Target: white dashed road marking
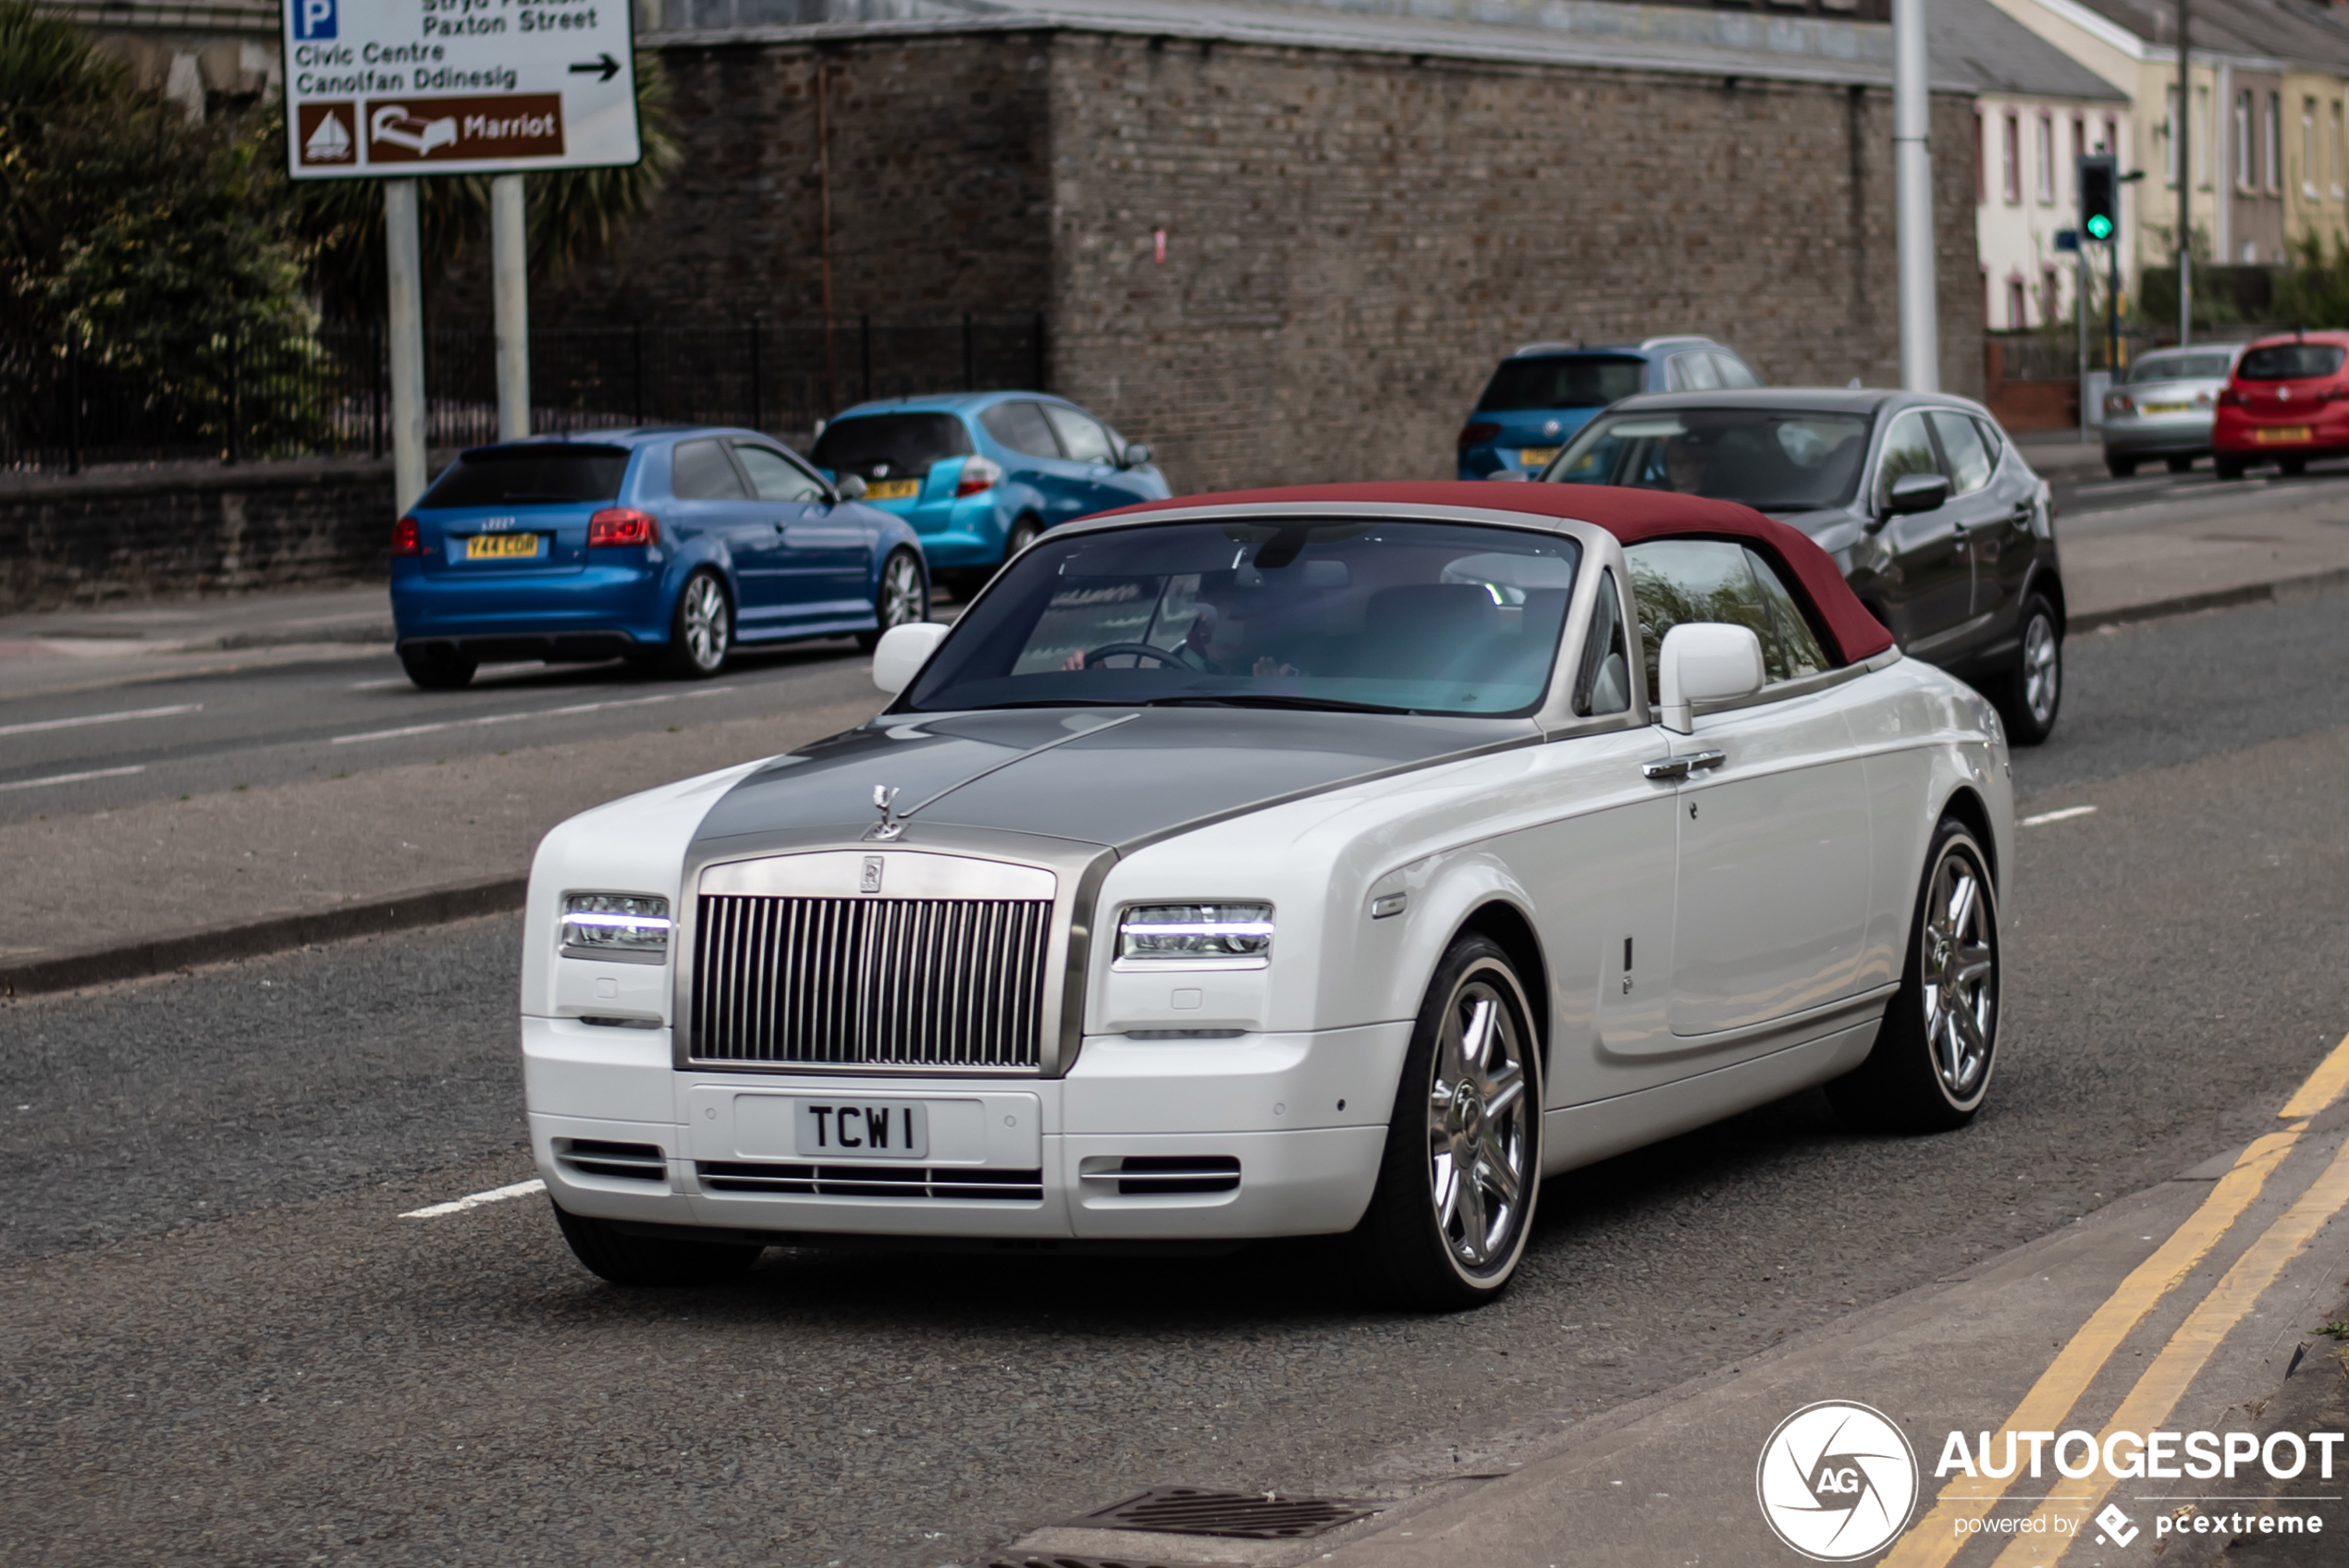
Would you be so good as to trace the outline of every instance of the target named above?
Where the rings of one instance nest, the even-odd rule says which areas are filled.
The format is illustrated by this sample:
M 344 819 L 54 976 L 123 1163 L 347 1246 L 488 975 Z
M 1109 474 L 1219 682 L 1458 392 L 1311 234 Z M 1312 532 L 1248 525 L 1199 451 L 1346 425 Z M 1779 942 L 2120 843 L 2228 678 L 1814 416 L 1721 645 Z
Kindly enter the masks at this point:
M 76 772 L 37 778 L 0 783 L 0 791 L 14 790 L 139 774 L 144 771 L 143 766 L 129 766 L 116 768 Z
M 127 720 L 161 717 L 200 711 L 203 704 L 186 704 L 167 706 L 22 723 L 0 727 L 0 736 L 12 735 L 97 725 Z
M 2095 814 L 2098 808 L 2094 805 L 2083 805 L 2039 814 L 2021 819 L 2019 826 L 2027 827 L 2040 826 Z
M 461 1198 L 403 1213 L 400 1219 L 427 1219 L 460 1212 L 494 1203 L 541 1193 L 546 1189 L 544 1180 L 533 1179 L 525 1182 L 465 1196 Z
M 544 710 L 487 716 L 335 737 L 331 743 L 338 745 L 418 735 L 456 729 L 583 714 L 591 712 L 667 703 L 729 692 L 736 689 L 730 685 L 638 698 L 585 703 Z

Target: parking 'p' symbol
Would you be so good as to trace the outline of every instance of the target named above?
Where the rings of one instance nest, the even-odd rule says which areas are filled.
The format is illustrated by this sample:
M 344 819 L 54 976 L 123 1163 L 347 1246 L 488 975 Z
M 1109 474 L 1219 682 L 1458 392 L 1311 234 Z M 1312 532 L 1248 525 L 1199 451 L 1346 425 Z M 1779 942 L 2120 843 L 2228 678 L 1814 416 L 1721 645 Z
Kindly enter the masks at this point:
M 338 31 L 337 0 L 298 0 L 296 34 L 303 40 L 324 40 L 337 38 Z

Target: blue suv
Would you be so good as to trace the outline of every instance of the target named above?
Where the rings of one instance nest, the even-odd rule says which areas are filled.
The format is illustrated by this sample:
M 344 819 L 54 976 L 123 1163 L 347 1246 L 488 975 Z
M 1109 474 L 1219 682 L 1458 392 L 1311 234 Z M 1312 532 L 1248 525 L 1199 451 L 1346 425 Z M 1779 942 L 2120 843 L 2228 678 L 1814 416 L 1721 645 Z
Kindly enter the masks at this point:
M 1071 402 L 1043 394 L 1014 391 L 911 398 L 856 404 L 828 423 L 809 453 L 817 466 L 836 476 L 854 474 L 865 484 L 865 500 L 902 518 L 916 531 L 937 581 L 964 596 L 1048 528 L 1083 516 L 1171 495 L 1146 446 L 1127 442 L 1102 422 Z
M 929 578 L 917 535 L 899 517 L 857 502 L 858 482 L 831 483 L 773 439 L 743 428 L 602 430 L 582 439 L 547 437 L 468 449 L 445 470 L 393 531 L 390 593 L 399 655 L 412 681 L 426 690 L 463 687 L 485 659 L 588 661 L 619 657 L 682 678 L 708 678 L 723 668 L 734 644 L 852 634 L 869 647 L 890 627 L 928 619 Z
M 1528 344 L 1498 366 L 1457 438 L 1457 479 L 1532 478 L 1584 422 L 1613 401 L 1642 392 L 1745 388 L 1761 385 L 1739 356 L 1706 337 L 1654 337 L 1634 344 L 1594 346 L 1545 343 Z

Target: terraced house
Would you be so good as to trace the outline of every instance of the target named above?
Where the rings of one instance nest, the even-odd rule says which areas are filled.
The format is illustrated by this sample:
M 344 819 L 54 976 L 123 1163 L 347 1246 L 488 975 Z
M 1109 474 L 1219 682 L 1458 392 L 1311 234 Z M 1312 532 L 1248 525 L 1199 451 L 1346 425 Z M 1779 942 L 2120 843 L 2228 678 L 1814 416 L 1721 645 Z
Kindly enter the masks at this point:
M 2131 239 L 2131 270 L 2167 265 L 2175 247 L 2179 162 L 2175 126 L 2186 115 L 2189 211 L 2196 252 L 2216 261 L 2256 265 L 2286 262 L 2301 239 L 2313 236 L 2330 247 L 2335 236 L 2349 234 L 2349 126 L 2344 126 L 2344 100 L 2349 100 L 2349 6 L 2302 0 L 2192 0 L 2188 41 L 2191 103 L 2178 102 L 2177 6 L 2171 0 L 1996 0 L 2008 13 L 2130 98 L 2134 133 L 2122 166 L 2148 171 L 2124 234 Z

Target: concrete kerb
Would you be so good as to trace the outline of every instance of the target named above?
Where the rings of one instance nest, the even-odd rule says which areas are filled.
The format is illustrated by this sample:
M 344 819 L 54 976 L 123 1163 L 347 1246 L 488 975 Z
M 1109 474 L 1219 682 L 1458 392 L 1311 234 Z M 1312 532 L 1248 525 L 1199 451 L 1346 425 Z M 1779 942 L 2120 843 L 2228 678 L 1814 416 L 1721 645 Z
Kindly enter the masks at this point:
M 2215 609 L 2269 603 L 2349 585 L 2349 567 L 2297 577 L 2162 599 L 2070 617 L 2066 631 L 2072 634 Z
M 51 993 L 169 973 L 196 964 L 254 957 L 308 945 L 440 924 L 522 909 L 526 899 L 527 876 L 510 876 L 418 889 L 315 910 L 173 933 L 127 943 L 108 944 L 61 953 L 16 965 L 0 964 L 0 996 L 14 997 Z

